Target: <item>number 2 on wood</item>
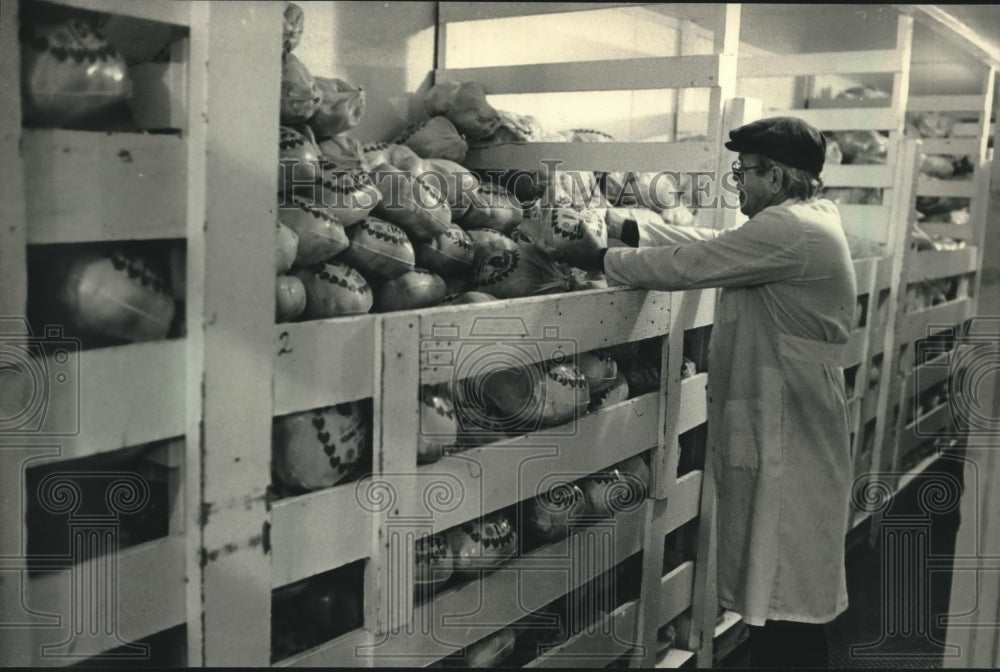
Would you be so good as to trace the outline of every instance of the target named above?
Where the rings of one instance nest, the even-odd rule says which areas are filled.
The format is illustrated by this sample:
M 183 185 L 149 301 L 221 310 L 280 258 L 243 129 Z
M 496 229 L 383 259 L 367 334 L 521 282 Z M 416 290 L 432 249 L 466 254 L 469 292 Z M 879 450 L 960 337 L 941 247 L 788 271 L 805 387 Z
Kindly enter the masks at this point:
M 284 354 L 288 354 L 293 352 L 292 348 L 288 347 L 290 336 L 289 332 L 285 331 L 279 335 L 279 339 L 281 343 L 281 347 L 278 353 L 279 356 Z

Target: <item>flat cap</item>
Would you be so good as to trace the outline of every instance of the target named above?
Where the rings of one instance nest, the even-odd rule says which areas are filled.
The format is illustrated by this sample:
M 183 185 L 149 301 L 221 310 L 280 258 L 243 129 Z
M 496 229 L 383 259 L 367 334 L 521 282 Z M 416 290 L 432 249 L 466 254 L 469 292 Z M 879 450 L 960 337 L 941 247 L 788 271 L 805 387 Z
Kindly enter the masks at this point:
M 730 151 L 759 154 L 793 167 L 819 175 L 822 171 L 824 165 L 826 152 L 826 141 L 822 133 L 802 119 L 791 117 L 772 117 L 752 122 L 729 132 L 730 140 L 724 144 Z

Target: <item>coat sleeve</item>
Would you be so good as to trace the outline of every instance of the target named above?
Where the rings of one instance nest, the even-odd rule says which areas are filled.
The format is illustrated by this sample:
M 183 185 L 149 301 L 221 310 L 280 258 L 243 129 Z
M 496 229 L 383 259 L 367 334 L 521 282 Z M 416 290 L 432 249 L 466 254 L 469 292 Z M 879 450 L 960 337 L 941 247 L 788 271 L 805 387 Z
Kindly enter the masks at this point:
M 808 248 L 808 233 L 796 222 L 764 212 L 738 228 L 724 231 L 711 239 L 650 247 L 609 249 L 604 260 L 605 272 L 610 284 L 635 286 L 650 290 L 669 291 L 715 287 L 748 286 L 793 279 L 802 276 L 806 267 Z M 683 227 L 670 227 L 672 231 Z
M 653 247 L 667 245 L 674 245 L 716 238 L 721 232 L 712 229 L 701 227 L 685 227 L 667 224 L 662 224 L 651 222 L 638 222 L 638 247 Z

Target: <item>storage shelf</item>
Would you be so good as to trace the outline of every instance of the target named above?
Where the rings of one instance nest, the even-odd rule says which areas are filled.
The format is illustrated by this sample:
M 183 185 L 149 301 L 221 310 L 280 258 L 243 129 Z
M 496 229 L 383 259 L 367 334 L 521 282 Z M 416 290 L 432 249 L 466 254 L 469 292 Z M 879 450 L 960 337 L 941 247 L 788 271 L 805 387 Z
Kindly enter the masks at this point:
M 968 179 L 956 179 L 946 180 L 933 178 L 922 175 L 918 178 L 916 191 L 918 196 L 931 196 L 965 198 L 971 198 L 975 196 L 978 188 L 975 181 Z
M 662 577 L 658 599 L 659 608 L 657 618 L 658 624 L 666 625 L 692 606 L 694 584 L 695 566 L 693 561 L 688 560 L 678 566 Z
M 30 579 L 25 607 L 37 613 L 62 615 L 62 621 L 58 627 L 47 629 L 42 637 L 46 643 L 54 644 L 70 639 L 73 627 L 94 629 L 96 643 L 90 636 L 78 638 L 76 644 L 87 649 L 86 655 L 92 655 L 94 650 L 108 650 L 184 623 L 186 619 L 185 542 L 182 536 L 171 536 L 116 552 L 117 573 L 112 575 L 108 557 L 102 556 L 87 561 L 72 570 L 51 571 Z M 113 592 L 119 599 L 114 611 L 118 628 L 117 633 L 104 621 L 106 614 L 98 611 L 97 605 L 93 605 L 95 622 L 74 623 L 74 613 L 81 619 L 87 618 L 76 608 L 71 581 L 72 571 L 84 578 L 85 585 L 77 587 L 78 591 L 101 587 L 91 582 L 98 577 L 118 581 Z M 96 600 L 103 600 L 104 594 L 90 597 Z
M 645 172 L 676 171 L 680 173 L 715 170 L 716 156 L 713 143 L 697 142 L 623 142 L 601 143 L 569 142 L 533 142 L 529 143 L 509 143 L 481 149 L 470 149 L 463 164 L 470 169 L 536 170 L 545 173 L 551 166 L 558 170 L 579 171 L 622 171 Z
M 681 381 L 681 395 L 679 419 L 677 430 L 677 434 L 682 434 L 706 422 L 707 418 L 707 389 L 708 373 L 700 373 Z
M 978 267 L 978 248 L 970 246 L 956 250 L 915 252 L 910 258 L 912 262 L 907 269 L 906 282 L 911 283 L 938 279 L 975 272 Z
M 647 503 L 634 512 L 619 514 L 612 521 L 573 532 L 570 537 L 542 547 L 525 556 L 512 559 L 478 581 L 471 581 L 436 596 L 433 600 L 415 607 L 413 618 L 414 627 L 392 634 L 379 645 L 378 654 L 395 660 L 392 664 L 418 664 L 439 659 L 504 627 L 543 607 L 642 550 L 642 529 Z M 586 546 L 605 550 L 605 535 L 613 535 L 614 545 L 613 555 L 589 558 L 585 564 L 573 559 L 575 550 Z M 433 636 L 425 634 L 426 627 Z
M 694 652 L 672 647 L 659 655 L 654 667 L 657 669 L 674 669 L 679 668 L 686 664 L 695 656 Z
M 436 483 L 463 484 L 461 500 L 451 510 L 430 512 L 424 507 L 422 498 L 412 504 L 419 509 L 410 513 L 400 508 L 401 515 L 426 518 L 435 531 L 441 531 L 529 498 L 561 482 L 578 480 L 656 445 L 658 394 L 650 393 L 578 419 L 576 430 L 568 426 L 553 428 L 446 456 L 434 463 L 417 468 L 409 486 L 419 492 L 426 492 Z
M 56 130 L 38 130 L 24 129 L 22 137 L 21 151 L 25 164 L 25 181 L 27 240 L 29 244 L 62 243 L 126 240 L 175 239 L 186 236 L 187 159 L 184 141 L 176 136 Z M 166 5 L 186 3 L 133 3 L 137 5 Z
M 547 360 L 560 351 L 565 355 L 663 335 L 669 331 L 671 293 L 616 288 L 510 300 L 428 310 L 414 315 L 418 321 L 421 352 L 420 374 L 422 384 L 441 383 L 476 373 L 475 363 L 494 356 L 505 362 L 512 351 L 516 354 L 518 365 Z
M 366 558 L 369 551 L 369 545 L 361 542 L 372 535 L 372 521 L 370 515 L 360 508 L 358 491 L 366 485 L 363 481 L 342 484 L 320 491 L 277 501 L 272 506 L 271 519 L 272 571 L 272 586 L 276 588 Z M 318 531 L 337 529 L 336 535 Z
M 955 327 L 966 319 L 973 302 L 968 298 L 962 298 L 917 311 L 902 314 L 899 319 L 898 337 L 897 344 L 912 343 L 918 339 L 927 337 L 931 333 Z
M 62 448 L 60 456 L 44 459 L 49 462 L 87 456 L 183 435 L 185 431 L 185 340 L 179 339 L 81 351 L 69 354 L 66 365 L 59 365 L 49 356 L 46 361 L 50 377 L 66 371 L 70 379 L 66 386 L 53 385 L 50 389 L 44 422 L 41 429 L 31 434 L 30 439 L 57 441 Z
M 793 116 L 798 117 L 822 131 L 861 130 L 884 130 L 896 128 L 898 114 L 890 108 L 849 108 L 847 109 L 798 109 L 774 111 L 769 111 L 768 116 Z M 857 186 L 876 186 L 871 184 Z
M 796 54 L 792 58 L 788 55 L 747 57 L 739 59 L 739 76 L 743 78 L 803 76 L 811 75 L 901 72 L 904 66 L 902 53 L 894 49 L 889 50 L 875 50 Z
M 597 668 L 604 667 L 640 644 L 635 641 L 635 631 L 640 601 L 631 601 L 620 606 L 610 613 L 603 616 L 592 626 L 579 633 L 568 638 L 566 642 L 553 647 L 525 665 L 524 668 Z
M 190 8 L 186 2 L 151 2 L 131 0 L 48 0 L 51 4 L 154 21 L 184 26 L 191 25 Z
M 487 92 L 494 95 L 507 94 L 590 91 L 611 91 L 715 87 L 735 74 L 736 58 L 728 55 L 699 55 L 556 63 L 436 70 L 436 83 L 474 81 L 481 83 Z
M 376 315 L 361 315 L 344 317 L 328 320 L 279 324 L 275 326 L 274 414 L 281 415 L 372 397 L 374 388 Z
M 825 166 L 821 175 L 825 187 L 854 187 L 885 188 L 894 186 L 895 177 L 891 166 L 883 165 L 872 165 L 833 164 Z

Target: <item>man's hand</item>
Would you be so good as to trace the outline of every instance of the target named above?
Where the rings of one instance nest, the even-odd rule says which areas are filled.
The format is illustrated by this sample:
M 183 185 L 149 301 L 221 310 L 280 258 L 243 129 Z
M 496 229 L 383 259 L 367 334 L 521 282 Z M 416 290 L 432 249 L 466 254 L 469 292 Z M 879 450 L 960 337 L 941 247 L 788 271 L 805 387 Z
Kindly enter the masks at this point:
M 591 237 L 586 237 L 567 247 L 558 260 L 586 271 L 604 271 L 603 261 L 604 256 L 608 248 Z

